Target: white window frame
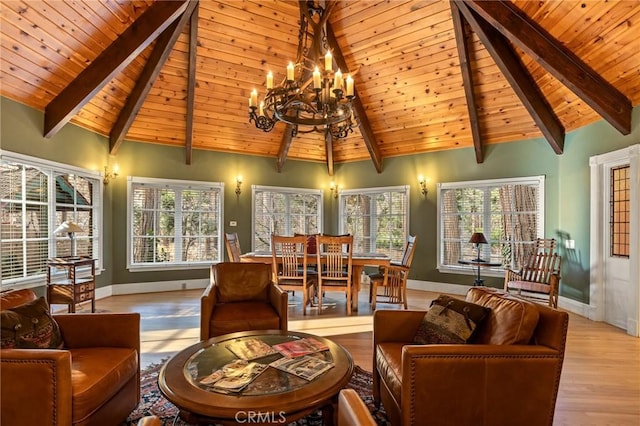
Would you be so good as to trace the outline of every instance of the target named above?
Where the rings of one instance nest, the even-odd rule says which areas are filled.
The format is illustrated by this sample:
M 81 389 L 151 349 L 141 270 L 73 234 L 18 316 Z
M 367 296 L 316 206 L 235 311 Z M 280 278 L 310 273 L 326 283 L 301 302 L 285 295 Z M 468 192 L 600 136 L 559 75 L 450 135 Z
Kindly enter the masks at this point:
M 472 275 L 476 274 L 477 270 L 464 265 L 444 265 L 442 261 L 443 257 L 442 249 L 443 239 L 442 202 L 441 191 L 446 189 L 477 188 L 485 188 L 511 184 L 518 185 L 528 184 L 532 185 L 535 184 L 538 188 L 538 203 L 537 220 L 539 225 L 537 231 L 537 238 L 543 238 L 545 233 L 545 175 L 534 176 L 468 181 L 441 183 L 437 183 L 437 268 L 439 272 Z M 505 270 L 503 267 L 493 267 L 489 268 L 483 268 L 482 274 L 486 276 L 500 277 L 504 276 Z M 484 209 L 485 215 L 485 223 L 489 222 L 487 217 L 491 215 L 490 209 Z M 485 234 L 488 240 L 488 233 Z
M 92 231 L 93 241 L 93 252 L 95 260 L 96 275 L 100 275 L 103 268 L 103 195 L 102 174 L 97 171 L 78 167 L 13 152 L 0 150 L 0 160 L 37 168 L 48 175 L 48 214 L 48 258 L 56 257 L 56 241 L 61 237 L 52 234 L 59 224 L 56 224 L 56 181 L 55 176 L 59 174 L 71 174 L 94 180 L 94 205 L 92 206 L 94 223 Z M 0 288 L 10 287 L 16 289 L 37 287 L 43 285 L 43 281 L 46 277 L 46 270 L 41 274 L 24 277 L 2 280 Z
M 406 214 L 404 232 L 403 238 L 405 242 L 410 234 L 409 226 L 410 226 L 410 185 L 402 185 L 398 186 L 348 189 L 341 190 L 339 194 L 339 233 L 346 233 L 344 211 L 345 200 L 347 196 L 365 194 L 370 195 L 374 195 L 382 193 L 397 192 L 402 192 L 405 194 L 406 204 L 405 208 Z M 375 242 L 376 240 L 376 221 L 375 209 L 372 209 L 371 231 L 372 241 L 371 252 L 376 252 Z M 370 253 L 362 253 L 366 255 Z M 399 259 L 391 259 L 394 260 L 401 260 Z
M 138 177 L 129 175 L 127 183 L 127 243 L 126 247 L 127 253 L 127 269 L 132 272 L 171 270 L 201 269 L 209 267 L 213 263 L 217 263 L 222 261 L 224 256 L 223 248 L 224 216 L 224 182 L 210 182 Z M 134 263 L 132 258 L 133 254 L 132 244 L 134 239 L 132 234 L 133 230 L 132 224 L 133 216 L 133 186 L 137 184 L 149 185 L 155 188 L 169 188 L 179 191 L 191 189 L 199 190 L 214 190 L 219 191 L 220 197 L 220 213 L 218 219 L 218 249 L 219 258 L 197 262 L 185 262 L 181 261 L 148 263 Z M 181 223 L 181 212 L 176 204 L 175 223 Z M 173 236 L 177 239 L 183 237 L 179 234 L 181 227 L 176 225 Z M 178 259 L 182 257 L 174 253 L 174 259 Z
M 318 189 L 298 188 L 284 187 L 270 186 L 252 185 L 252 216 L 251 251 L 256 252 L 256 192 L 271 192 L 288 195 L 319 195 L 317 220 L 318 226 L 318 233 L 323 233 L 323 217 L 324 195 L 322 190 Z M 292 234 L 289 221 L 286 225 L 287 231 L 291 236 Z M 287 210 L 289 209 L 289 205 L 286 206 Z

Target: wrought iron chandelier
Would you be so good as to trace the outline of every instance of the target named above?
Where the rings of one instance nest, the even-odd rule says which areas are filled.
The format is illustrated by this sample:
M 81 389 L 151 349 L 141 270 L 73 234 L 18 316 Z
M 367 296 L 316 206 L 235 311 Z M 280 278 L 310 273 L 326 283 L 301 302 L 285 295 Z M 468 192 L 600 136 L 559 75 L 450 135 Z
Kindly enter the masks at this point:
M 352 102 L 355 97 L 354 81 L 350 74 L 344 77 L 339 68 L 334 73 L 333 58 L 327 42 L 326 25 L 330 12 L 335 2 L 329 2 L 325 8 L 313 1 L 299 0 L 300 16 L 299 42 L 295 64 L 290 62 L 286 69 L 286 76 L 280 85 L 274 86 L 274 75 L 270 70 L 266 77 L 266 86 L 267 92 L 265 98 L 259 102 L 257 90 L 253 90 L 249 99 L 249 121 L 254 123 L 257 128 L 267 132 L 271 131 L 278 120 L 291 125 L 292 137 L 296 136 L 298 132 L 304 133 L 316 132 L 323 133 L 329 132 L 334 139 L 346 138 L 353 130 L 353 115 Z M 322 54 L 323 49 L 327 54 Z

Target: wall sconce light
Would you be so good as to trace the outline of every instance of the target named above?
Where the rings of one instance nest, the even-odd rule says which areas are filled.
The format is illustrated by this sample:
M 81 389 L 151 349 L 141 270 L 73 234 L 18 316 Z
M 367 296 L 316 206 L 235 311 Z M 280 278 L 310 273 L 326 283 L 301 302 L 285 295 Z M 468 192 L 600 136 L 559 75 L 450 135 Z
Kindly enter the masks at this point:
M 332 194 L 333 198 L 337 199 L 339 195 L 339 186 L 332 181 L 330 184 L 330 190 Z
M 103 181 L 104 185 L 106 185 L 113 179 L 114 179 L 118 176 L 119 172 L 119 168 L 117 164 L 114 166 L 112 171 L 109 171 L 107 166 L 104 167 L 104 174 Z
M 426 197 L 428 193 L 427 183 L 427 179 L 422 175 L 419 175 L 418 179 L 420 186 L 422 195 Z
M 238 197 L 241 193 L 241 185 L 243 180 L 242 175 L 238 175 L 236 178 L 236 187 L 235 192 Z

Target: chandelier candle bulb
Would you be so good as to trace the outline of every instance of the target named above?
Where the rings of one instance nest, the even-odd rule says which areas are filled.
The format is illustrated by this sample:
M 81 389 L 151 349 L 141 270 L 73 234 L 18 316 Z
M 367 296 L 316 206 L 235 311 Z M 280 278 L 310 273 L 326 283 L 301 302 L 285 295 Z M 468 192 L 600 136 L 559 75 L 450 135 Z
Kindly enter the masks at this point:
M 354 95 L 354 81 L 350 74 L 348 74 L 346 80 L 346 93 L 347 97 L 353 97 Z
M 313 73 L 313 81 L 314 89 L 318 90 L 321 89 L 321 78 L 319 69 L 316 65 L 314 72 Z
M 332 69 L 332 55 L 330 51 L 327 51 L 326 55 L 325 56 L 325 71 L 331 71 Z
M 259 105 L 259 116 L 263 116 L 264 114 L 264 101 L 261 101 Z
M 294 66 L 292 62 L 289 62 L 288 66 L 287 67 L 287 80 L 289 81 L 293 81 L 294 79 Z
M 250 107 L 256 107 L 257 105 L 257 91 L 255 88 L 251 93 L 250 102 L 249 100 Z
M 266 86 L 267 90 L 269 90 L 273 88 L 273 74 L 270 70 L 267 74 L 266 81 Z
M 341 90 L 343 86 L 343 83 L 342 74 L 340 70 L 341 69 L 338 69 L 335 74 L 334 78 L 334 82 L 333 89 L 336 90 Z

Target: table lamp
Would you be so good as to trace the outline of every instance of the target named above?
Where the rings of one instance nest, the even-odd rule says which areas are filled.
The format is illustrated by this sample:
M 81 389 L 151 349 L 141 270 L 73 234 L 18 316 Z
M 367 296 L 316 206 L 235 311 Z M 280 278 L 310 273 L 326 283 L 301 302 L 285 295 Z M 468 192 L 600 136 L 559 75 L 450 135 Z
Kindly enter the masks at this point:
M 483 261 L 480 257 L 480 245 L 482 244 L 486 244 L 488 243 L 483 233 L 481 232 L 476 232 L 474 233 L 473 233 L 469 241 L 469 242 L 474 244 L 476 249 L 477 249 L 477 258 L 473 261 L 479 262 L 483 262 Z
M 77 257 L 75 234 L 77 232 L 84 232 L 84 230 L 77 224 L 72 221 L 64 221 L 59 227 L 55 229 L 54 234 L 67 233 L 71 241 L 71 249 L 72 257 Z

